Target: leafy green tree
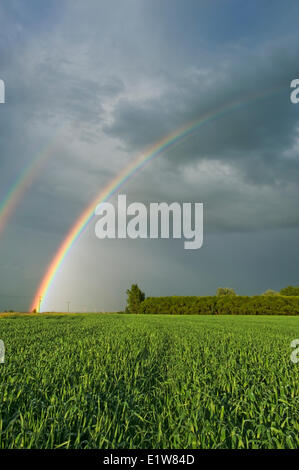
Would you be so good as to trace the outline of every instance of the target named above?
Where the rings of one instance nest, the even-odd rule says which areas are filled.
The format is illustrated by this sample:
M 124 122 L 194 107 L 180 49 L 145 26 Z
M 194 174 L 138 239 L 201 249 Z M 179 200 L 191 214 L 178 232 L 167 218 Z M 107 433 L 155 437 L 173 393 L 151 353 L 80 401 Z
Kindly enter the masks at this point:
M 281 288 L 280 294 L 286 296 L 299 296 L 299 286 L 289 286 L 282 289 Z
M 269 289 L 265 291 L 262 295 L 265 296 L 278 295 L 280 294 L 276 291 L 272 289 Z
M 219 296 L 236 296 L 235 290 L 231 288 L 227 288 L 219 287 L 217 290 L 216 295 Z
M 140 290 L 137 284 L 133 284 L 130 289 L 127 290 L 127 304 L 126 311 L 127 313 L 136 314 L 140 313 L 140 308 L 141 302 L 143 302 L 145 298 L 145 294 Z

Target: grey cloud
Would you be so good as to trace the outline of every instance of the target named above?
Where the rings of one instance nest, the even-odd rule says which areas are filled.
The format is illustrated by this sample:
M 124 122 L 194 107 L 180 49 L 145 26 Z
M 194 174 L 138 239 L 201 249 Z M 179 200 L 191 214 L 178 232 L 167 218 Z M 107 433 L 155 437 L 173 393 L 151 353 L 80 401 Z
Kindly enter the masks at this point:
M 261 168 L 264 163 L 276 166 L 281 157 L 281 153 L 292 145 L 299 119 L 297 110 L 289 102 L 289 84 L 296 68 L 297 52 L 284 50 L 278 52 L 268 48 L 263 54 L 259 53 L 254 57 L 247 58 L 238 56 L 228 65 L 221 68 L 221 64 L 208 72 L 208 77 L 194 72 L 180 74 L 169 83 L 169 88 L 161 98 L 140 102 L 134 102 L 127 100 L 120 100 L 114 111 L 114 121 L 103 129 L 110 135 L 122 140 L 130 151 L 141 150 L 170 132 L 209 113 L 215 113 L 216 118 L 209 121 L 177 149 L 168 153 L 169 164 L 174 165 L 186 164 L 191 161 L 205 157 L 241 162 L 253 176 L 262 170 L 266 179 L 266 168 Z M 254 153 L 260 162 L 256 173 L 254 169 L 256 161 L 250 168 Z M 229 108 L 227 112 L 217 116 L 217 112 L 228 105 Z M 232 103 L 244 102 L 243 106 L 234 108 Z M 277 92 L 269 93 L 270 89 L 277 89 Z M 253 98 L 256 93 L 258 98 Z

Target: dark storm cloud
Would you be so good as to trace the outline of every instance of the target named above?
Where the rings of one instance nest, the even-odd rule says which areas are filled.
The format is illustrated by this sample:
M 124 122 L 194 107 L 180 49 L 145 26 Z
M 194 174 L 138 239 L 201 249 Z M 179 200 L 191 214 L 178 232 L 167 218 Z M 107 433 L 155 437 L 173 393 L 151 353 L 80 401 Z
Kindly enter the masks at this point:
M 283 177 L 287 174 L 292 178 L 297 177 L 298 168 L 297 161 L 285 161 L 283 153 L 292 147 L 297 136 L 299 119 L 298 109 L 290 103 L 290 82 L 297 68 L 297 60 L 299 49 L 287 43 L 279 49 L 270 46 L 253 54 L 236 55 L 223 64 L 217 64 L 213 69 L 205 70 L 201 75 L 200 70 L 183 73 L 179 71 L 171 80 L 167 91 L 160 97 L 139 102 L 120 100 L 114 111 L 114 121 L 104 129 L 110 135 L 123 140 L 129 150 L 140 150 L 158 140 L 172 131 L 209 113 L 216 114 L 219 109 L 240 102 L 244 102 L 243 106 L 228 111 L 216 119 L 206 123 L 201 129 L 179 148 L 168 154 L 169 165 L 187 165 L 192 162 L 206 158 L 232 162 L 245 170 L 249 178 L 256 182 Z
M 180 70 L 168 77 L 168 86 L 161 89 L 160 96 L 137 101 L 136 99 L 120 99 L 114 109 L 113 121 L 103 128 L 107 134 L 121 140 L 128 151 L 137 153 L 174 130 L 209 113 L 213 113 L 232 103 L 243 103 L 203 125 L 198 131 L 176 148 L 159 157 L 159 165 L 156 159 L 146 175 L 138 175 L 139 182 L 133 181 L 130 188 L 136 199 L 138 192 L 143 194 L 145 200 L 199 200 L 205 203 L 205 227 L 207 232 L 231 231 L 242 232 L 280 227 L 295 227 L 299 225 L 299 220 L 297 208 L 299 195 L 297 182 L 299 175 L 299 108 L 290 103 L 290 82 L 296 74 L 299 49 L 292 36 L 249 50 L 243 47 L 218 59 L 213 66 Z

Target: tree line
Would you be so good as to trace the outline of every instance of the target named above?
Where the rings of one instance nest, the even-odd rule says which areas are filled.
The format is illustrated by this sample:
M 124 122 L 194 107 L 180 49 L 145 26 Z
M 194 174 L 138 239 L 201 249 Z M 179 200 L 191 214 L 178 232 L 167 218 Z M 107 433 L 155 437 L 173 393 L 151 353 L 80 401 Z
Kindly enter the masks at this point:
M 278 292 L 270 289 L 260 295 L 250 296 L 240 296 L 231 288 L 218 288 L 215 296 L 180 296 L 158 297 L 151 297 L 145 298 L 145 293 L 139 288 L 138 284 L 134 284 L 127 291 L 127 304 L 125 312 L 133 314 L 161 314 L 184 315 L 299 315 L 299 286 L 289 286 L 282 289 Z

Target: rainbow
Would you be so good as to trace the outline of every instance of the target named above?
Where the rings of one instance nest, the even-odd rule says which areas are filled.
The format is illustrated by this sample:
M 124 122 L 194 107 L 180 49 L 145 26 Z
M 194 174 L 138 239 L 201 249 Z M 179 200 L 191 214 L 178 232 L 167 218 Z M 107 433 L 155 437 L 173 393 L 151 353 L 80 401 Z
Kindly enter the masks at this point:
M 35 162 L 29 166 L 15 182 L 0 205 L 0 234 L 4 229 L 8 220 L 13 213 L 16 207 L 22 198 L 22 197 L 26 190 L 30 187 L 39 171 L 44 161 L 44 158 L 41 158 L 38 162 L 34 161 Z
M 160 155 L 180 144 L 195 133 L 204 125 L 222 117 L 228 113 L 239 109 L 262 98 L 266 98 L 282 90 L 285 86 L 279 87 L 249 96 L 246 100 L 238 101 L 228 104 L 217 110 L 206 114 L 201 119 L 190 122 L 186 125 L 177 129 L 157 142 L 143 153 L 133 160 L 114 178 L 108 184 L 85 209 L 67 234 L 48 267 L 44 276 L 34 296 L 30 309 L 30 311 L 35 310 L 39 312 L 55 277 L 55 276 L 73 245 L 87 226 L 93 217 L 95 208 L 97 205 L 106 201 L 114 194 L 131 178 L 147 164 Z
M 62 136 L 61 131 L 52 143 L 46 147 L 42 153 L 37 156 L 29 166 L 25 169 L 12 186 L 0 204 L 0 234 L 3 232 L 8 220 L 12 215 L 15 209 L 18 205 L 27 189 L 30 188 L 48 158 L 52 155 L 59 141 Z

